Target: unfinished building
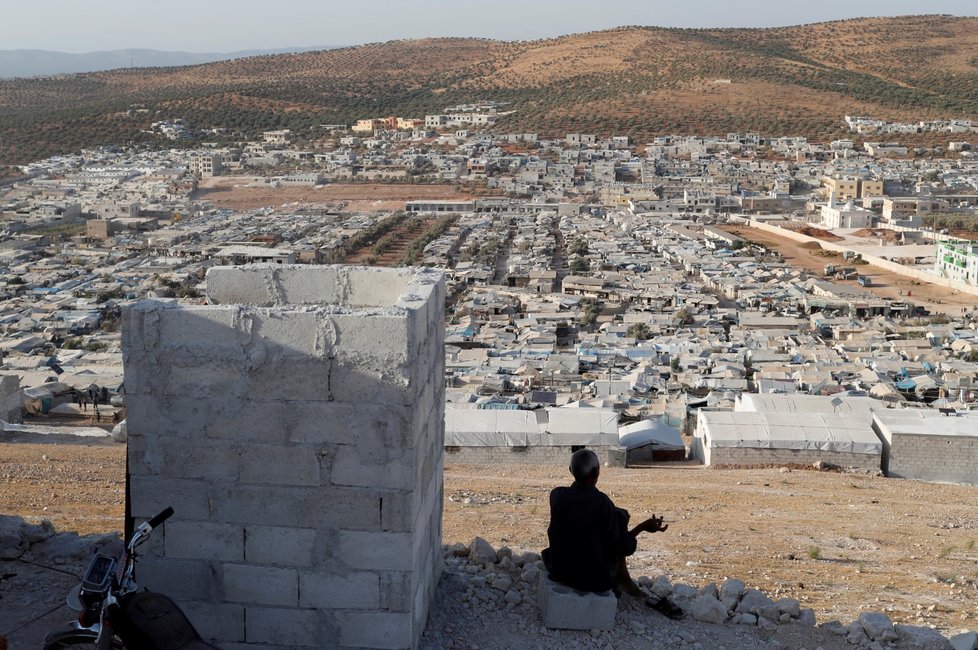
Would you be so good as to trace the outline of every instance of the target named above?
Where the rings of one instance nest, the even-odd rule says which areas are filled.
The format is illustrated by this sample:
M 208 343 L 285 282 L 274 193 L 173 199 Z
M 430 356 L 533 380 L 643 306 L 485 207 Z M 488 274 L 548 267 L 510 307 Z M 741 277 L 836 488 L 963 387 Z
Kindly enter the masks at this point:
M 140 583 L 175 597 L 204 635 L 225 647 L 246 648 L 410 648 L 418 645 L 440 570 L 443 437 L 443 279 L 439 272 L 333 267 L 260 266 L 210 269 L 207 276 L 208 306 L 190 306 L 144 301 L 125 310 L 123 335 L 129 439 L 129 516 L 137 522 L 172 504 L 177 512 L 140 564 Z

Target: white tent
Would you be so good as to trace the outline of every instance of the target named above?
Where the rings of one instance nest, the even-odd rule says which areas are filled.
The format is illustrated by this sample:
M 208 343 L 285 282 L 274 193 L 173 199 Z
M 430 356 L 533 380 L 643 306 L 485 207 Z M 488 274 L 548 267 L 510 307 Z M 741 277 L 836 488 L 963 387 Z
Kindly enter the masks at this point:
M 539 429 L 535 412 L 524 410 L 499 410 L 495 409 L 463 410 L 447 407 L 445 413 L 445 446 L 525 446 L 529 444 L 539 444 Z
M 886 404 L 872 398 L 864 397 L 835 396 L 758 394 L 744 393 L 738 399 L 735 410 L 739 412 L 753 412 L 788 415 L 806 418 L 813 414 L 833 414 L 852 417 L 860 422 L 872 423 L 874 410 L 886 409 Z
M 679 430 L 667 424 L 665 418 L 648 419 L 628 425 L 619 428 L 619 445 L 629 450 L 649 445 L 659 450 L 679 451 L 686 450 Z
M 702 411 L 700 415 L 699 434 L 710 448 L 812 450 L 858 454 L 882 455 L 882 443 L 873 430 L 871 425 L 851 416 L 823 413 L 806 413 L 804 417 L 793 414 L 746 412 Z

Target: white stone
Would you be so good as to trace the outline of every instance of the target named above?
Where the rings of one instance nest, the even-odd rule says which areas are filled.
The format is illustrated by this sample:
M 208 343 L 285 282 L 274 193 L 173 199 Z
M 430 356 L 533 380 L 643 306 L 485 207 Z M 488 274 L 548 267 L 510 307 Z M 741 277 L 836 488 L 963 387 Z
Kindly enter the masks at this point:
M 593 630 L 613 630 L 617 608 L 617 600 L 612 592 L 590 593 L 576 590 L 551 580 L 545 575 L 541 575 L 538 591 L 538 600 L 545 627 L 552 629 Z
M 689 611 L 691 617 L 698 621 L 710 623 L 721 624 L 726 620 L 728 613 L 726 606 L 719 600 L 708 595 L 701 595 L 694 600 Z
M 737 604 L 746 591 L 746 585 L 742 580 L 736 579 L 727 579 L 720 587 L 720 599 L 728 609 L 732 610 Z

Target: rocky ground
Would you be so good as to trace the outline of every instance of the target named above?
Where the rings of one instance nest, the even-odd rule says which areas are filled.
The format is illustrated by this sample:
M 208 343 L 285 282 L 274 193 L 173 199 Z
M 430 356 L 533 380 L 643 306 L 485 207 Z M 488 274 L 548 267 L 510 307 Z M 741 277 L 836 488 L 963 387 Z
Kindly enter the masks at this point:
M 978 488 L 886 479 L 875 475 L 780 468 L 717 471 L 692 465 L 638 469 L 604 468 L 599 486 L 637 518 L 663 513 L 671 526 L 665 533 L 640 537 L 639 550 L 630 562 L 633 576 L 648 576 L 648 588 L 680 585 L 675 596 L 691 613 L 693 602 L 736 578 L 777 602 L 798 601 L 799 611 L 811 608 L 819 625 L 811 627 L 793 618 L 783 623 L 749 611 L 737 611 L 722 624 L 692 617 L 672 622 L 633 597 L 621 599 L 615 632 L 545 632 L 535 602 L 535 554 L 546 546 L 547 496 L 553 486 L 570 482 L 566 468 L 531 466 L 475 466 L 450 463 L 445 471 L 444 543 L 468 545 L 478 535 L 501 552 L 492 563 L 454 554 L 461 548 L 448 549 L 445 567 L 424 640 L 428 648 L 577 647 L 587 648 L 676 647 L 714 649 L 852 647 L 846 637 L 858 628 L 823 625 L 833 620 L 865 630 L 860 614 L 883 613 L 895 624 L 940 631 L 945 638 L 978 626 L 978 519 L 974 514 Z M 14 648 L 36 648 L 47 630 L 72 616 L 60 603 L 86 562 L 92 540 L 77 537 L 115 532 L 121 528 L 124 493 L 124 446 L 116 443 L 24 437 L 0 443 L 0 514 L 12 516 L 3 528 L 20 536 L 0 534 L 11 558 L 0 561 L 0 635 L 8 635 Z M 881 636 L 875 640 L 853 633 L 853 639 L 868 647 L 908 647 L 910 631 L 891 639 L 872 619 L 867 624 Z M 719 619 L 719 606 L 706 602 L 701 617 Z M 48 518 L 53 527 L 39 525 Z

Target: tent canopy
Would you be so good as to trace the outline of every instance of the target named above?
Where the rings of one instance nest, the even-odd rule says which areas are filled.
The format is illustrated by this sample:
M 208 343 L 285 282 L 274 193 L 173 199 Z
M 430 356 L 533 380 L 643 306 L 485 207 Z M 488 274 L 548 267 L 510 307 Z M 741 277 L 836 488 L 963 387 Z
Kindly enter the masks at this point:
M 711 448 L 818 450 L 836 452 L 882 455 L 883 445 L 870 424 L 853 417 L 826 413 L 810 413 L 801 418 L 797 414 L 715 411 L 701 411 L 700 416 L 700 430 L 705 443 Z
M 630 450 L 648 445 L 652 445 L 657 449 L 668 451 L 686 450 L 679 430 L 667 424 L 665 418 L 644 420 L 619 428 L 619 445 Z

